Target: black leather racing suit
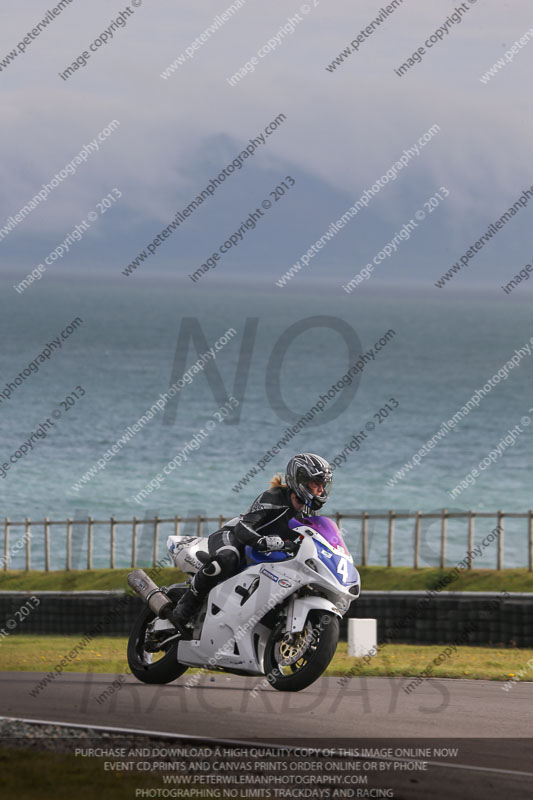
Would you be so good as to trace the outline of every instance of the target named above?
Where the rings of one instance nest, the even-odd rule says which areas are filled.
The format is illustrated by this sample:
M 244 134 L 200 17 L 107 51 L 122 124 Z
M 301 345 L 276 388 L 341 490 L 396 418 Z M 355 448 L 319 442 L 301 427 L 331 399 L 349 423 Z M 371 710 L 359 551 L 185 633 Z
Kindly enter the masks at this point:
M 247 544 L 253 546 L 263 536 L 278 536 L 284 540 L 288 539 L 292 541 L 296 538 L 288 523 L 291 518 L 301 519 L 301 515 L 309 516 L 309 511 L 304 509 L 300 512 L 296 511 L 291 500 L 291 490 L 287 487 L 275 487 L 264 492 L 256 498 L 246 513 L 209 536 L 208 545 L 211 559 L 193 578 L 191 589 L 198 598 L 202 598 L 218 583 L 237 573 Z

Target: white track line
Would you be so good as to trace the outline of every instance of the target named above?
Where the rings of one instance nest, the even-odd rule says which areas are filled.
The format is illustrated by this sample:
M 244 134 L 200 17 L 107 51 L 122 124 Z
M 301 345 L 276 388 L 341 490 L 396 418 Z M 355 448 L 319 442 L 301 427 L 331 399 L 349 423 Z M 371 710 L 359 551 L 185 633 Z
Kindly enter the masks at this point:
M 296 747 L 301 747 L 305 745 L 281 745 L 271 742 L 261 742 L 231 739 L 223 739 L 205 736 L 181 734 L 164 731 L 152 731 L 148 730 L 76 723 L 61 722 L 53 720 L 45 720 L 10 717 L 0 717 L 0 720 L 15 721 L 32 724 L 51 725 L 89 730 L 97 730 L 140 735 L 151 737 L 158 737 L 192 741 L 215 742 L 221 744 L 231 744 L 248 747 L 265 748 L 273 748 L 290 751 Z M 401 762 L 410 763 L 414 760 L 423 761 L 431 766 L 480 772 L 486 772 L 507 775 L 527 777 L 533 779 L 533 773 L 529 772 L 469 765 L 458 764 L 420 759 L 392 758 L 384 757 L 373 758 L 366 757 L 358 757 L 362 760 Z M 310 747 L 317 755 L 321 755 L 323 751 L 319 748 Z M 324 748 L 330 757 L 330 750 Z M 340 758 L 343 756 L 334 756 Z

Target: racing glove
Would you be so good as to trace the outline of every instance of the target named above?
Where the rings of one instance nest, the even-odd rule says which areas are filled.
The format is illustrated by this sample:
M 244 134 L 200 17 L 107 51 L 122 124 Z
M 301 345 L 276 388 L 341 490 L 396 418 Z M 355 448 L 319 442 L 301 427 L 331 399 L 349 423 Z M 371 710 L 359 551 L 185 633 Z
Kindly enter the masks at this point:
M 284 549 L 285 543 L 283 539 L 278 536 L 271 535 L 262 537 L 258 540 L 255 546 L 258 550 L 269 552 L 275 551 L 279 551 Z

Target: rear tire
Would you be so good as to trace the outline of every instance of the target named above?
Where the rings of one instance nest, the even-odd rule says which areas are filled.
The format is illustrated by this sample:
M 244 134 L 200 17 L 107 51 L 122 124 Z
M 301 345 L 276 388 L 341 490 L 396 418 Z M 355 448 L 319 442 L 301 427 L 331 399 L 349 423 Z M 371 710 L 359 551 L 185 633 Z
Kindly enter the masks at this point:
M 156 618 L 155 614 L 147 605 L 138 617 L 128 640 L 127 653 L 128 664 L 133 675 L 142 682 L 149 684 L 165 684 L 179 678 L 189 667 L 181 664 L 177 660 L 177 654 L 178 640 L 172 641 L 167 647 L 163 646 L 160 652 L 164 652 L 164 656 L 156 661 L 152 661 L 152 654 L 144 650 L 144 645 L 147 626 Z M 168 594 L 173 601 L 177 602 L 185 589 L 169 589 Z
M 305 647 L 305 636 L 300 636 L 300 647 L 304 643 L 300 658 L 293 664 L 289 665 L 283 664 L 283 651 L 289 649 L 284 643 L 282 634 L 278 631 L 273 631 L 267 643 L 264 661 L 269 682 L 277 691 L 299 691 L 306 688 L 318 679 L 323 673 L 333 657 L 337 646 L 339 635 L 339 622 L 337 617 L 329 612 L 311 612 L 306 625 L 311 624 L 311 634 Z

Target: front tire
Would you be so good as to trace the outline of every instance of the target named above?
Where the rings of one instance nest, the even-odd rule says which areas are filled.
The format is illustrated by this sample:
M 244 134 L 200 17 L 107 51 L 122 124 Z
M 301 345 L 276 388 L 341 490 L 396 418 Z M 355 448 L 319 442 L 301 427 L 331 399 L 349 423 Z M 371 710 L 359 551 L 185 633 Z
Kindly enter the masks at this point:
M 337 617 L 329 612 L 312 612 L 309 616 L 303 632 L 288 637 L 278 630 L 274 630 L 267 643 L 264 661 L 268 680 L 277 691 L 299 691 L 309 686 L 321 676 L 329 664 L 335 652 L 339 636 L 339 622 Z
M 140 681 L 150 684 L 166 684 L 180 677 L 188 668 L 177 661 L 177 654 L 178 640 L 171 641 L 167 647 L 163 644 L 160 651 L 156 654 L 147 652 L 144 648 L 145 638 L 148 625 L 156 618 L 155 614 L 147 605 L 138 617 L 128 640 L 127 653 L 128 664 L 133 675 Z M 171 600 L 177 602 L 185 589 L 170 589 L 168 593 Z M 161 655 L 161 657 L 154 661 L 152 656 Z

